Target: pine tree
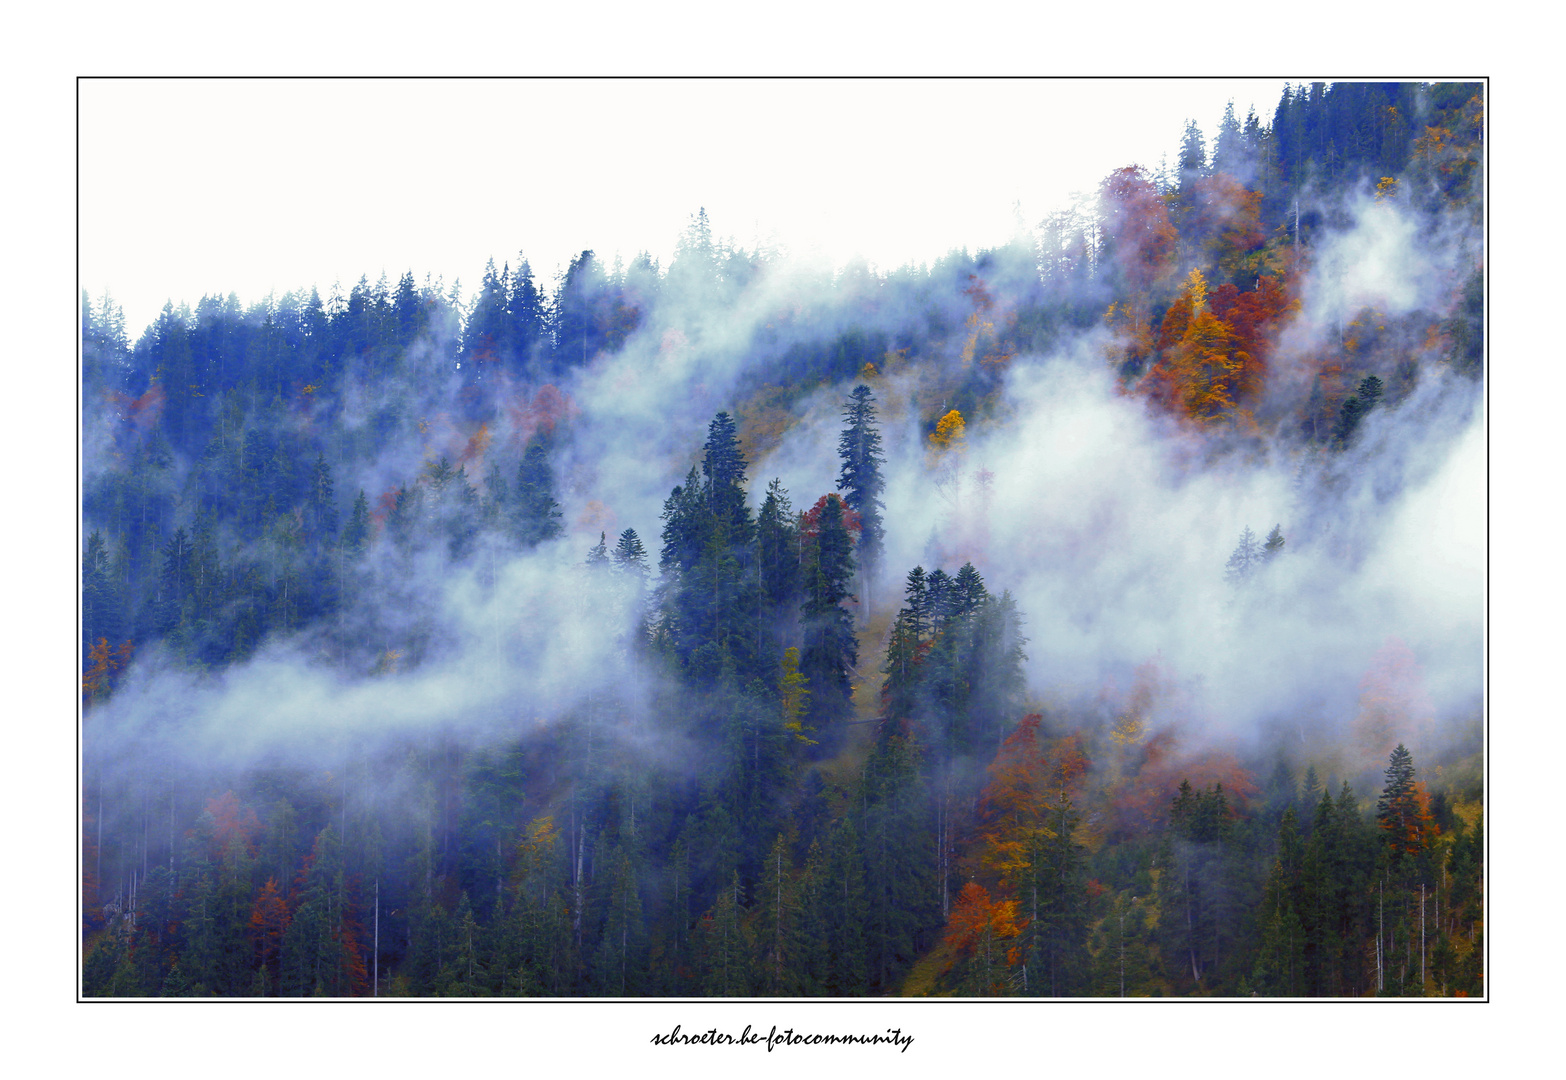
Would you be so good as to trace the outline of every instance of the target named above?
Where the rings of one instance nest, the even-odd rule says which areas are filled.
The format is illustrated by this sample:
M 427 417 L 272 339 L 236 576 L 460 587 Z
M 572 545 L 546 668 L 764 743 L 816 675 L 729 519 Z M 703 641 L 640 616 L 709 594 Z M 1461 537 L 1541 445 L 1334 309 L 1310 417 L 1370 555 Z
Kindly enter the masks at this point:
M 619 572 L 633 576 L 639 581 L 644 581 L 648 573 L 645 549 L 634 528 L 627 528 L 620 536 L 612 553 L 615 566 Z
M 1358 386 L 1356 393 L 1344 400 L 1331 436 L 1334 444 L 1341 449 L 1350 443 L 1363 417 L 1375 407 L 1383 393 L 1383 385 L 1380 379 L 1373 374 L 1365 377 Z
M 843 607 L 853 569 L 852 540 L 843 523 L 843 502 L 833 493 L 822 500 L 817 532 L 809 548 L 803 572 L 805 585 L 802 612 L 803 646 L 800 667 L 811 687 L 810 710 L 811 726 L 823 734 L 823 753 L 834 752 L 842 735 L 837 725 L 849 716 L 852 690 L 848 673 L 857 665 L 857 642 L 849 612 Z
M 1027 831 L 1025 864 L 1019 879 L 1018 912 L 1028 918 L 1019 937 L 1024 962 L 1022 991 L 1031 995 L 1062 997 L 1083 994 L 1089 976 L 1088 917 L 1085 871 L 1085 850 L 1075 837 L 1080 818 L 1068 794 L 1060 791 L 1057 804 L 1045 808 L 1043 827 Z
M 1377 819 L 1393 863 L 1400 862 L 1403 857 L 1419 854 L 1424 845 L 1424 827 L 1429 815 L 1415 786 L 1416 773 L 1410 752 L 1400 742 L 1391 754 L 1385 773 L 1386 783 L 1377 805 Z
M 719 522 L 725 531 L 725 540 L 732 545 L 744 545 L 749 542 L 752 526 L 745 493 L 747 462 L 739 447 L 735 423 L 729 413 L 720 411 L 710 424 L 701 467 L 706 482 L 704 488 L 708 512 Z
M 511 292 L 507 299 L 507 327 L 506 340 L 511 359 L 525 375 L 538 375 L 538 360 L 547 330 L 547 305 L 534 280 L 530 264 L 519 253 L 519 265 L 511 279 Z
M 799 941 L 799 906 L 793 874 L 793 862 L 787 837 L 779 832 L 762 865 L 762 876 L 758 886 L 755 937 L 759 961 L 755 966 L 759 979 L 759 990 L 768 995 L 798 996 L 802 986 L 795 949 Z
M 1275 524 L 1274 528 L 1270 531 L 1262 548 L 1262 559 L 1269 561 L 1284 553 L 1285 539 L 1281 531 L 1281 524 Z
M 342 534 L 342 546 L 345 552 L 351 556 L 357 556 L 363 553 L 369 543 L 371 522 L 367 499 L 364 490 L 360 489 L 351 512 L 349 521 Z
M 861 525 L 856 551 L 864 587 L 868 589 L 879 566 L 884 546 L 883 505 L 881 497 L 886 485 L 880 470 L 885 460 L 881 452 L 881 436 L 875 425 L 876 414 L 873 396 L 868 386 L 859 385 L 852 392 L 843 409 L 845 427 L 839 439 L 839 454 L 842 463 L 836 487 L 843 493 L 845 504 L 858 515 Z
M 518 471 L 514 525 L 518 537 L 525 546 L 532 547 L 558 536 L 562 531 L 560 506 L 555 499 L 554 475 L 548 461 L 546 446 L 542 438 L 536 438 L 529 443 Z
M 1248 525 L 1243 531 L 1238 545 L 1227 561 L 1225 571 L 1226 580 L 1232 585 L 1242 586 L 1247 583 L 1264 558 L 1263 549 Z
M 763 661 L 780 655 L 786 641 L 794 640 L 793 630 L 800 606 L 800 572 L 799 531 L 788 496 L 779 479 L 775 478 L 769 485 L 757 519 L 756 534 L 756 571 L 759 588 L 759 601 L 757 607 L 757 654 Z
M 834 827 L 822 852 L 821 879 L 821 909 L 825 926 L 825 971 L 823 984 L 829 996 L 863 996 L 867 985 L 866 892 L 863 851 L 859 833 L 850 817 L 843 817 Z

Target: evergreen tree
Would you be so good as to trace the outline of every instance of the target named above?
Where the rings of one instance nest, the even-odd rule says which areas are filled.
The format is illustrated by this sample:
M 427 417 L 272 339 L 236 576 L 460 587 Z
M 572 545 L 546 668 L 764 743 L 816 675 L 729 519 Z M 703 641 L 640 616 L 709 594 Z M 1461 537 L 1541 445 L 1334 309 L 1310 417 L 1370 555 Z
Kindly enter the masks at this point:
M 1264 549 L 1258 542 L 1252 530 L 1247 526 L 1243 531 L 1238 545 L 1227 561 L 1225 571 L 1226 580 L 1232 585 L 1243 586 L 1248 582 L 1264 558 Z
M 727 412 L 719 412 L 710 424 L 701 467 L 704 478 L 707 509 L 724 530 L 724 537 L 728 544 L 739 546 L 750 541 L 751 521 L 745 493 L 747 462 L 739 447 L 734 421 Z
M 811 689 L 809 712 L 811 726 L 831 738 L 823 738 L 823 753 L 834 753 L 841 739 L 840 723 L 849 717 L 852 690 L 848 673 L 857 665 L 857 643 L 850 615 L 842 605 L 848 597 L 848 585 L 853 569 L 852 541 L 843 523 L 843 502 L 834 493 L 823 500 L 817 532 L 807 550 L 803 571 L 805 596 L 802 608 L 803 644 L 800 667 Z
M 1213 148 L 1211 171 L 1215 174 L 1227 174 L 1243 181 L 1249 179 L 1249 162 L 1243 134 L 1235 114 L 1233 101 L 1229 100 L 1226 105 Z
M 837 821 L 822 853 L 821 921 L 826 925 L 826 950 L 824 986 L 829 996 L 862 996 L 866 990 L 867 947 L 866 938 L 866 888 L 863 851 L 859 833 L 850 816 Z
M 863 843 L 865 863 L 865 940 L 870 986 L 890 989 L 926 946 L 941 919 L 931 816 L 926 782 L 919 772 L 918 752 L 908 739 L 895 736 L 880 739 L 865 766 L 863 804 Z
M 607 346 L 600 311 L 608 285 L 602 266 L 592 250 L 584 250 L 572 259 L 556 290 L 551 310 L 556 372 L 563 372 L 583 366 Z
M 1230 807 L 1221 784 L 1202 792 L 1184 780 L 1171 808 L 1167 856 L 1159 859 L 1169 867 L 1161 880 L 1160 914 L 1169 976 L 1193 988 L 1209 987 L 1223 979 L 1224 963 L 1236 959 L 1232 951 L 1238 932 L 1234 922 L 1236 907 L 1233 899 L 1236 883 L 1228 851 L 1233 829 Z
M 1367 376 L 1361 381 L 1355 394 L 1345 399 L 1341 407 L 1340 414 L 1332 433 L 1333 444 L 1341 448 L 1348 445 L 1364 416 L 1374 408 L 1383 394 L 1383 385 L 1380 379 L 1373 374 Z
M 1085 875 L 1085 850 L 1075 837 L 1080 818 L 1069 796 L 1062 791 L 1057 804 L 1049 809 L 1046 827 L 1029 831 L 1026 847 L 1026 866 L 1020 878 L 1019 912 L 1029 918 L 1020 935 L 1023 992 L 1032 995 L 1063 997 L 1084 994 L 1089 976 L 1088 931 L 1088 906 Z
M 874 398 L 868 386 L 859 385 L 852 392 L 843 409 L 845 425 L 839 441 L 839 455 L 842 463 L 836 487 L 843 493 L 844 503 L 858 515 L 861 525 L 856 551 L 864 589 L 868 589 L 878 568 L 884 547 L 883 504 L 880 498 L 886 486 L 880 470 L 885 460 L 881 452 L 881 436 L 876 427 Z
M 752 993 L 751 966 L 751 942 L 742 918 L 743 908 L 739 875 L 736 870 L 725 888 L 721 889 L 713 907 L 701 921 L 699 945 L 703 995 L 717 997 L 745 997 Z
M 774 479 L 769 485 L 757 520 L 756 537 L 756 567 L 759 589 L 759 602 L 757 608 L 757 654 L 761 661 L 767 662 L 782 654 L 785 642 L 793 639 L 793 631 L 800 605 L 799 531 L 786 490 L 782 488 L 780 480 Z
M 344 551 L 353 557 L 362 554 L 367 547 L 370 537 L 370 516 L 368 503 L 364 490 L 360 489 L 351 512 L 349 521 L 342 534 L 342 544 Z
M 502 371 L 509 338 L 508 309 L 509 280 L 496 271 L 491 258 L 486 265 L 479 292 L 467 317 L 462 339 L 462 370 L 468 383 L 482 382 L 494 372 Z
M 1407 856 L 1417 855 L 1424 847 L 1424 823 L 1429 818 L 1415 787 L 1416 772 L 1410 752 L 1400 743 L 1392 752 L 1385 772 L 1386 784 L 1377 803 L 1377 818 L 1390 856 L 1395 864 Z
M 616 569 L 622 573 L 630 575 L 639 580 L 644 580 L 648 572 L 646 564 L 646 554 L 644 546 L 633 528 L 627 528 L 620 536 L 612 555 Z
M 518 471 L 514 524 L 517 536 L 525 546 L 534 547 L 561 534 L 562 530 L 560 506 L 555 499 L 555 483 L 544 440 L 536 437 L 528 445 Z
M 529 262 L 519 254 L 519 264 L 511 279 L 511 292 L 507 299 L 507 316 L 508 324 L 506 338 L 511 360 L 525 375 L 534 376 L 539 374 L 540 355 L 545 345 L 549 315 L 544 297 L 535 283 Z
M 1267 561 L 1274 559 L 1283 553 L 1286 540 L 1281 532 L 1281 524 L 1275 524 L 1274 528 L 1270 531 L 1262 547 L 1262 558 Z

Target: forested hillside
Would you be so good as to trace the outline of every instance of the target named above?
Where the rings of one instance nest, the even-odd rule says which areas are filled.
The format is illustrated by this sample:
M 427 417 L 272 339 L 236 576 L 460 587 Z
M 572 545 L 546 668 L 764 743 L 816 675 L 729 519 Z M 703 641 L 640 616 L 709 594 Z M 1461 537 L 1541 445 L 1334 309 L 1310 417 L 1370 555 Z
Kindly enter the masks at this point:
M 1480 85 L 1351 83 L 1290 88 L 1270 119 L 1229 114 L 1211 138 L 1191 123 L 1164 167 L 1126 166 L 1001 249 L 949 252 L 927 265 L 825 273 L 722 238 L 698 211 L 668 265 L 583 251 L 551 282 L 508 254 L 471 291 L 416 272 L 243 302 L 231 294 L 168 307 L 136 333 L 108 295 L 82 297 L 81 923 L 83 996 L 1482 996 L 1484 989 L 1484 116 Z

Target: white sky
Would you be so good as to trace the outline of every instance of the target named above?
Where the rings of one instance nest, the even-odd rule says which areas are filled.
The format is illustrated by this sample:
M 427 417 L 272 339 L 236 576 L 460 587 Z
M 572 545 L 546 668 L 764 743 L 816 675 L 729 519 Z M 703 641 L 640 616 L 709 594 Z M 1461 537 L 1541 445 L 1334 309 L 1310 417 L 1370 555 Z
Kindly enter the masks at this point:
M 1211 144 L 1228 100 L 1242 122 L 1251 105 L 1269 123 L 1284 79 L 896 80 L 170 80 L 94 79 L 80 84 L 80 247 L 82 284 L 97 298 L 106 289 L 124 307 L 132 340 L 170 299 L 194 304 L 203 294 L 236 292 L 247 305 L 275 289 L 350 287 L 362 275 L 460 278 L 470 298 L 488 258 L 514 263 L 520 249 L 545 285 L 584 247 L 609 260 L 647 249 L 665 266 L 690 215 L 705 206 L 715 232 L 751 248 L 764 241 L 841 263 L 859 256 L 883 268 L 936 259 L 952 248 L 998 246 L 1014 232 L 1016 203 L 1029 227 L 1124 164 L 1157 167 L 1162 154 L 1174 159 L 1187 117 L 1197 120 Z

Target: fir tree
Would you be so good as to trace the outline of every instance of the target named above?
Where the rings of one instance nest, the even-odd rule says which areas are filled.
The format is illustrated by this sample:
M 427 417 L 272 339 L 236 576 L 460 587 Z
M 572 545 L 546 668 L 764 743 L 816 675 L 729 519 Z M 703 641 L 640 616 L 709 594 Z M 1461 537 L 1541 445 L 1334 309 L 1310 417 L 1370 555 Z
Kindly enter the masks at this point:
M 562 531 L 561 519 L 562 515 L 554 494 L 555 489 L 553 472 L 548 461 L 547 452 L 543 439 L 536 438 L 529 443 L 518 471 L 515 511 L 515 528 L 518 537 L 525 546 L 532 547 L 558 536 Z
M 884 457 L 881 452 L 881 436 L 875 425 L 876 410 L 870 388 L 860 384 L 852 392 L 843 409 L 845 425 L 839 441 L 839 454 L 842 463 L 836 487 L 843 495 L 845 504 L 858 515 L 861 525 L 856 551 L 863 581 L 868 588 L 879 565 L 883 549 L 884 533 L 881 496 L 885 488 L 885 481 L 881 473 Z
M 800 669 L 811 685 L 810 716 L 812 726 L 825 734 L 832 727 L 830 749 L 835 750 L 839 734 L 835 726 L 849 716 L 851 692 L 849 673 L 857 663 L 857 642 L 849 612 L 843 607 L 853 569 L 852 541 L 843 523 L 843 503 L 835 494 L 827 496 L 822 503 L 817 534 L 809 549 L 804 572 L 804 601 L 802 607 L 803 646 Z

